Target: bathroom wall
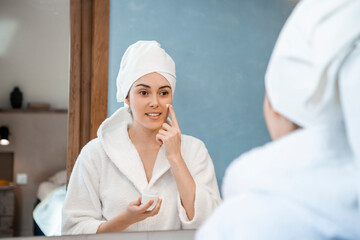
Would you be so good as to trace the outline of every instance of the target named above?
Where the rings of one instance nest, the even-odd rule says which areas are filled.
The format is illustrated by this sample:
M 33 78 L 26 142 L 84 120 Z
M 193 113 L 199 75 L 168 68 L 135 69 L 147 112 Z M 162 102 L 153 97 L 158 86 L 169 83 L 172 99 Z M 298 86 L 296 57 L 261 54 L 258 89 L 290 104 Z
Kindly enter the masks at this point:
M 67 130 L 67 112 L 0 112 L 0 126 L 6 125 L 10 131 L 10 144 L 7 146 L 0 146 L 0 152 L 12 152 L 14 156 L 14 183 L 18 173 L 23 173 L 27 174 L 28 183 L 25 185 L 16 185 L 15 190 L 15 234 L 18 236 L 29 236 L 33 235 L 33 227 L 32 212 L 37 199 L 36 195 L 38 187 L 41 182 L 46 180 L 57 172 L 66 168 Z
M 28 102 L 45 102 L 51 104 L 52 108 L 68 109 L 68 102 L 70 35 L 69 0 L 56 0 L 50 1 L 28 0 L 24 1 L 4 0 L 0 0 L 0 108 L 10 108 L 9 96 L 15 86 L 19 86 L 23 94 L 24 99 L 23 104 L 24 108 Z
M 150 1 L 136 0 L 132 1 L 120 0 L 110 0 L 110 39 L 108 116 L 123 104 L 116 102 L 116 86 L 115 82 L 122 56 L 128 46 L 139 40 L 157 40 L 172 57 L 176 63 L 177 83 L 174 101 L 174 108 L 178 118 L 182 132 L 199 138 L 204 141 L 214 162 L 219 185 L 221 185 L 226 168 L 234 158 L 251 148 L 262 145 L 270 140 L 265 124 L 262 112 L 262 106 L 264 94 L 264 76 L 270 56 L 278 35 L 287 17 L 295 6 L 295 1 L 281 0 L 210 0 L 202 0 L 194 1 L 190 0 L 176 1 L 154 0 Z

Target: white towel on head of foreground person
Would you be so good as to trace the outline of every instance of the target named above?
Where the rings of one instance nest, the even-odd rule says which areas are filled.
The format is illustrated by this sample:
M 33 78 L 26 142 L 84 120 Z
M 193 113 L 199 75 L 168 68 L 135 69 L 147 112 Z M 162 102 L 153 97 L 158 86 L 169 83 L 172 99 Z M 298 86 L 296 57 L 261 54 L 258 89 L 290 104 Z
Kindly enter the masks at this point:
M 157 41 L 138 41 L 127 48 L 127 49 L 122 58 L 120 65 L 120 69 L 116 80 L 117 86 L 117 101 L 120 102 L 124 101 L 133 83 L 141 77 L 145 75 L 153 72 L 157 72 L 163 76 L 167 79 L 171 86 L 173 95 L 175 90 L 176 83 L 176 79 L 175 64 L 172 58 L 166 52 Z
M 226 172 L 222 189 L 224 201 L 197 233 L 196 239 L 248 239 L 255 240 L 304 239 L 309 240 L 332 239 L 360 239 L 359 188 L 359 167 L 357 160 L 359 156 L 360 118 L 360 1 L 348 0 L 302 0 L 297 6 L 287 21 L 280 35 L 271 58 L 266 75 L 266 88 L 270 102 L 275 110 L 290 120 L 303 127 L 277 140 L 243 154 L 230 165 Z

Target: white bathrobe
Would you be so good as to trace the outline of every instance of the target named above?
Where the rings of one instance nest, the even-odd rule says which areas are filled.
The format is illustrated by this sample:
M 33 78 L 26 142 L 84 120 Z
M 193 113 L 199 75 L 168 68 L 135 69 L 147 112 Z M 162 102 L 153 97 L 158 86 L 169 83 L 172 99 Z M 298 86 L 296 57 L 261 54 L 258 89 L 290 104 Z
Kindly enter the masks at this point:
M 130 202 L 137 200 L 145 189 L 156 191 L 163 201 L 159 214 L 129 226 L 125 231 L 171 230 L 186 229 L 193 229 L 199 227 L 221 201 L 217 184 L 213 163 L 203 142 L 191 136 L 182 135 L 181 153 L 196 184 L 195 203 L 195 216 L 190 222 L 182 206 L 174 177 L 171 171 L 169 163 L 165 156 L 164 145 L 160 149 L 155 164 L 150 182 L 148 183 L 142 162 L 136 149 L 129 138 L 127 128 L 131 121 L 131 117 L 126 107 L 120 109 L 109 118 L 103 122 L 98 131 L 98 137 L 87 144 L 82 150 L 77 160 L 72 173 L 63 210 L 63 217 L 62 234 L 86 234 L 95 233 L 102 222 L 112 219 L 125 210 Z
M 356 182 L 357 169 L 344 132 L 344 128 L 340 126 L 323 126 L 298 130 L 278 140 L 244 154 L 232 163 L 226 172 L 223 187 L 224 202 L 204 225 L 197 234 L 197 239 L 210 239 L 277 240 L 290 239 L 294 240 L 347 239 L 360 239 L 360 217 L 358 213 Z

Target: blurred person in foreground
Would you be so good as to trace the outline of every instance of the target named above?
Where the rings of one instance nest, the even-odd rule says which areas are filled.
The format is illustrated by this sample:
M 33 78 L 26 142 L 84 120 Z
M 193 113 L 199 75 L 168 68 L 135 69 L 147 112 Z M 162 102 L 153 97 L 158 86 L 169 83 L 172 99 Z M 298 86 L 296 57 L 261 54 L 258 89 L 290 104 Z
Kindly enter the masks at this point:
M 265 79 L 266 91 L 264 105 L 264 116 L 272 142 L 243 154 L 230 165 L 226 172 L 222 189 L 224 201 L 197 233 L 196 239 L 241 239 L 246 240 L 279 239 L 360 239 L 359 172 L 360 160 L 360 0 L 302 0 L 297 6 L 287 21 L 280 35 L 270 60 Z

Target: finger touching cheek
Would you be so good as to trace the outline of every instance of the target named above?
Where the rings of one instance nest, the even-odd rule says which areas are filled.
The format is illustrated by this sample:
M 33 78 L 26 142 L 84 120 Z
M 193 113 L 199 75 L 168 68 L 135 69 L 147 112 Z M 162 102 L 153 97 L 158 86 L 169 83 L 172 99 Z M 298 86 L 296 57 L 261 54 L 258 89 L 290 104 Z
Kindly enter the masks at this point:
M 158 133 L 156 136 L 156 140 L 161 146 L 163 143 L 163 142 L 162 138 Z

